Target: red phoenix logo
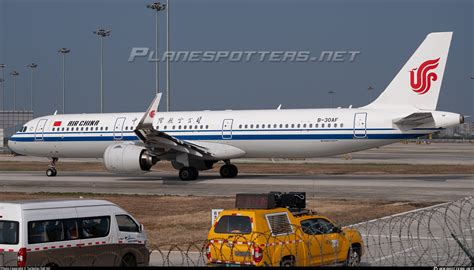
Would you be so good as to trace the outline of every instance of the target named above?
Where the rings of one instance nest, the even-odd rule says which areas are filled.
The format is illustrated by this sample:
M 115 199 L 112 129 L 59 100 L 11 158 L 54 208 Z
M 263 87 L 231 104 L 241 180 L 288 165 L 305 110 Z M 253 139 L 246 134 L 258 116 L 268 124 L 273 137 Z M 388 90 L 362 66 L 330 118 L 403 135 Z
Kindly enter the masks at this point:
M 151 110 L 149 113 L 149 116 L 152 118 L 154 118 L 155 114 L 155 110 Z
M 440 58 L 436 58 L 438 59 L 428 60 L 424 62 L 417 68 L 412 69 L 410 72 L 410 83 L 413 91 L 421 95 L 429 91 L 431 85 L 431 81 L 437 81 L 437 74 L 434 72 L 427 73 L 430 71 L 438 67 L 439 62 Z M 417 70 L 416 75 L 416 79 L 415 76 L 415 70 Z

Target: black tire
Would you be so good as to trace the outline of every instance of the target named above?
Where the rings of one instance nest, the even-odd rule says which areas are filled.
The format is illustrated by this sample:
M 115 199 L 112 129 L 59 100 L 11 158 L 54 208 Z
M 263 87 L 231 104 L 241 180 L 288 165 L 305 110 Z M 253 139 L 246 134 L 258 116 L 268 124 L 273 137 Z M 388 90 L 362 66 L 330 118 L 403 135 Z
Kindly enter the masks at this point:
M 344 266 L 353 267 L 359 266 L 361 261 L 361 251 L 359 246 L 353 246 L 349 249 L 348 253 Z
M 179 172 L 179 176 L 181 180 L 186 181 L 196 180 L 198 176 L 198 171 L 196 168 L 192 167 L 182 167 Z
M 291 267 L 295 266 L 295 261 L 294 259 L 290 257 L 291 258 L 286 258 L 282 259 L 282 261 L 280 263 L 280 267 Z
M 231 164 L 229 165 L 232 171 L 232 173 L 231 178 L 235 178 L 238 174 L 238 169 L 235 165 Z
M 236 166 L 232 164 L 228 164 L 230 165 L 223 165 L 220 169 L 220 174 L 222 178 L 233 178 L 237 176 L 238 172 L 238 170 Z
M 53 168 L 50 168 L 46 170 L 46 176 L 51 177 L 53 177 L 57 175 L 57 170 Z
M 121 267 L 135 267 L 137 266 L 137 262 L 135 256 L 132 254 L 129 253 L 125 255 L 124 256 L 121 261 L 120 266 Z

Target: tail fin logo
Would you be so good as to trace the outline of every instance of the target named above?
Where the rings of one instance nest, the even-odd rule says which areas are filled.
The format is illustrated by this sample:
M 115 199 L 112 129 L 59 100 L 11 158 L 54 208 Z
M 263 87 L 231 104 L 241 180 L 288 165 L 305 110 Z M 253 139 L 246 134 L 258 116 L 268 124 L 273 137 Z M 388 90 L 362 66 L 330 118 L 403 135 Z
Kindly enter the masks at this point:
M 430 90 L 431 86 L 431 81 L 436 81 L 438 76 L 435 72 L 428 72 L 438 67 L 440 58 L 436 58 L 438 59 L 428 60 L 424 62 L 417 68 L 412 69 L 410 72 L 410 82 L 412 90 L 417 93 L 421 95 L 426 93 Z M 415 70 L 417 71 L 415 76 Z

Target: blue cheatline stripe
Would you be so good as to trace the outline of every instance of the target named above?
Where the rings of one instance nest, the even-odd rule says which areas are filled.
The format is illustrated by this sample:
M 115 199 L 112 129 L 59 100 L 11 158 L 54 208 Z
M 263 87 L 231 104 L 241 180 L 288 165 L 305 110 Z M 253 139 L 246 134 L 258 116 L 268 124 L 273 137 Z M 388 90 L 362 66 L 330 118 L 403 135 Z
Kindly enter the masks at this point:
M 354 139 L 354 134 L 350 133 L 351 134 L 271 134 L 259 135 L 255 134 L 243 135 L 233 135 L 231 140 L 326 140 L 335 140 Z M 45 136 L 42 141 L 69 142 L 96 141 L 112 141 L 117 140 L 130 141 L 139 140 L 138 136 L 123 136 L 122 139 L 116 139 L 112 136 L 91 136 L 57 137 L 49 137 Z M 367 134 L 366 139 L 407 139 L 414 138 L 426 135 L 427 134 Z M 175 137 L 181 140 L 223 140 L 221 133 L 217 135 L 179 135 Z M 35 137 L 14 137 L 16 136 L 10 138 L 11 141 L 26 142 L 30 142 L 35 141 Z
M 293 132 L 304 131 L 309 132 L 320 131 L 318 132 L 331 131 L 351 131 L 355 130 L 351 128 L 346 129 L 332 128 L 319 128 L 317 129 L 257 129 L 259 130 L 253 129 L 252 130 L 248 129 L 232 130 L 232 132 Z M 121 132 L 107 131 L 64 131 L 59 132 L 58 131 L 54 132 L 43 132 L 44 135 L 55 134 L 108 134 L 119 133 Z M 176 133 L 197 132 L 201 133 L 212 132 L 222 132 L 222 130 L 164 130 L 160 129 L 160 131 L 168 133 Z M 424 131 L 442 130 L 445 128 L 414 128 L 411 130 Z M 367 128 L 366 131 L 378 131 L 397 130 L 392 128 Z M 17 134 L 24 135 L 34 135 L 36 132 L 23 132 Z M 122 134 L 134 134 L 134 131 L 123 131 Z M 355 129 L 357 131 L 362 131 L 365 129 Z

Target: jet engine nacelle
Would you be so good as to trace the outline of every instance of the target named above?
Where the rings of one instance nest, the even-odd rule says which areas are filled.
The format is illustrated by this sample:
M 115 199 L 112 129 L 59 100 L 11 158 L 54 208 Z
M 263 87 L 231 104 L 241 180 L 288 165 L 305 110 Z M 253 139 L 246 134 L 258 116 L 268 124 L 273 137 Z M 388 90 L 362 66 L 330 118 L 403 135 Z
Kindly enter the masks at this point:
M 118 173 L 125 173 L 136 174 L 148 172 L 151 168 L 156 162 L 155 158 L 153 158 L 146 149 L 146 148 L 131 144 L 119 143 L 121 144 L 113 144 L 107 147 L 104 153 L 104 164 L 107 170 L 111 172 Z

